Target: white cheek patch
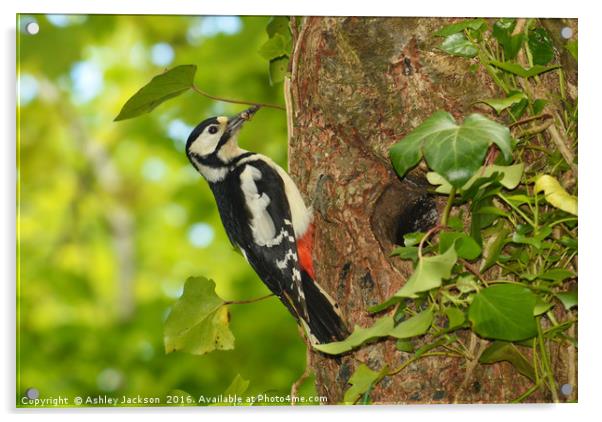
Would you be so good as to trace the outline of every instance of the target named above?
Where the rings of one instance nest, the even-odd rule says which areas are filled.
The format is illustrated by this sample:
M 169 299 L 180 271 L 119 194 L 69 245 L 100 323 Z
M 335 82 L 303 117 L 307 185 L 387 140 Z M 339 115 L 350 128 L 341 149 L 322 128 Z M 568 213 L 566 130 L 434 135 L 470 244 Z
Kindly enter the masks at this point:
M 250 226 L 254 240 L 259 246 L 265 246 L 271 243 L 276 235 L 275 230 L 275 226 L 267 210 L 267 208 L 270 203 L 270 199 L 264 192 L 260 195 L 254 180 L 260 180 L 262 176 L 261 172 L 253 166 L 247 165 L 240 175 L 241 187 L 244 194 L 246 203 L 252 216 Z
M 198 138 L 194 140 L 190 147 L 190 151 L 201 156 L 205 156 L 210 154 L 214 151 L 218 144 L 221 136 L 221 132 L 214 134 L 210 134 L 207 132 L 203 132 Z

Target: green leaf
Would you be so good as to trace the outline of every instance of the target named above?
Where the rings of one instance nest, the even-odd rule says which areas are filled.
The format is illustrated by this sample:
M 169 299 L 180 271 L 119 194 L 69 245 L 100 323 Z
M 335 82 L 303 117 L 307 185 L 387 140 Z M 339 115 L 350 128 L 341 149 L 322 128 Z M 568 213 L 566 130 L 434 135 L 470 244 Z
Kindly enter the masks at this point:
M 547 65 L 554 57 L 554 50 L 552 41 L 547 32 L 544 28 L 536 28 L 529 31 L 528 45 L 532 55 L 534 65 Z
M 283 81 L 288 72 L 289 59 L 285 56 L 277 58 L 270 60 L 269 67 L 269 81 L 272 86 Z
M 578 294 L 577 290 L 568 290 L 570 291 L 557 293 L 554 295 L 560 300 L 564 307 L 567 311 L 574 307 L 578 305 Z
M 462 293 L 467 293 L 478 290 L 478 285 L 475 275 L 469 274 L 467 275 L 463 275 L 459 277 L 456 281 L 456 286 L 458 290 Z
M 475 57 L 478 52 L 477 48 L 473 44 L 473 43 L 466 38 L 463 33 L 454 33 L 454 34 L 447 36 L 439 47 L 443 51 L 451 55 L 459 56 L 464 57 Z
M 343 404 L 353 404 L 375 384 L 379 382 L 386 374 L 388 370 L 386 366 L 380 371 L 372 371 L 369 367 L 362 363 L 355 371 L 348 382 L 351 386 L 345 393 L 343 399 Z
M 408 297 L 413 298 L 417 297 L 417 293 L 425 291 L 441 286 L 442 280 L 450 277 L 452 269 L 457 260 L 457 256 L 455 248 L 449 248 L 444 254 L 426 257 L 419 259 L 415 269 L 411 276 L 400 290 L 396 292 L 394 296 L 401 297 Z
M 504 157 L 509 160 L 511 156 L 511 139 L 509 129 L 478 114 L 473 114 L 467 117 L 461 125 L 457 125 L 451 114 L 438 110 L 403 139 L 392 147 L 390 151 L 390 157 L 397 174 L 403 177 L 410 168 L 417 164 L 420 158 L 420 148 L 424 149 L 424 156 L 431 169 L 443 176 L 447 181 L 456 187 L 460 187 L 470 179 L 480 167 L 490 144 L 495 143 L 500 149 Z
M 464 233 L 454 232 L 442 232 L 439 236 L 439 252 L 442 253 L 446 251 L 451 247 L 454 246 L 458 256 L 465 259 L 470 260 L 476 259 L 481 254 L 481 248 L 474 239 Z
M 401 339 L 396 341 L 396 349 L 400 351 L 408 353 L 412 353 L 414 350 L 414 346 L 412 342 L 408 340 L 403 340 Z
M 491 107 L 495 110 L 497 114 L 500 114 L 502 111 L 526 98 L 527 98 L 525 94 L 521 92 L 515 93 L 504 98 L 496 98 L 480 100 L 479 102 L 485 103 Z
M 539 65 L 535 65 L 528 69 L 526 69 L 519 65 L 519 64 L 507 62 L 502 62 L 495 60 L 490 61 L 491 66 L 492 65 L 508 72 L 524 78 L 534 77 L 538 75 L 561 67 L 560 65 L 545 66 Z
M 536 301 L 533 313 L 534 317 L 542 314 L 548 311 L 553 305 L 552 303 L 546 302 L 538 295 L 534 295 L 536 296 Z
M 404 240 L 404 244 L 406 247 L 417 246 L 425 235 L 425 233 L 421 232 L 411 232 L 413 233 L 408 233 L 403 236 Z
M 479 362 L 485 364 L 492 364 L 497 362 L 504 361 L 511 363 L 517 371 L 534 382 L 536 381 L 535 372 L 531 364 L 512 343 L 500 341 L 495 341 L 486 349 L 483 352 L 479 358 Z
M 421 158 L 421 146 L 423 138 L 416 136 L 412 136 L 410 135 L 393 145 L 389 151 L 389 157 L 396 172 L 402 178 L 409 170 L 417 165 Z
M 479 114 L 473 114 L 467 117 L 461 125 L 457 125 L 450 113 L 443 113 L 437 112 L 421 126 L 426 126 L 429 131 L 435 128 L 424 141 L 424 155 L 430 168 L 445 177 L 447 181 L 457 188 L 462 187 L 476 172 L 480 167 L 490 144 L 494 143 L 501 149 L 503 156 L 511 159 L 511 138 L 509 129 Z
M 507 237 L 510 232 L 509 228 L 502 224 L 498 224 L 492 227 L 493 231 L 483 244 L 483 260 L 480 269 L 481 274 L 495 264 L 506 242 Z
M 493 37 L 495 38 L 502 47 L 504 52 L 504 56 L 506 60 L 511 60 L 515 58 L 522 45 L 524 38 L 524 34 L 522 33 L 511 35 L 516 25 L 516 20 L 514 19 L 502 18 L 495 22 L 492 32 Z
M 398 303 L 403 299 L 394 296 L 379 304 L 367 308 L 368 313 L 377 313 L 389 308 L 390 307 Z
M 448 328 L 452 329 L 460 326 L 464 323 L 466 319 L 465 315 L 463 311 L 456 307 L 445 307 L 445 313 L 447 317 L 448 321 Z
M 394 250 L 391 254 L 393 256 L 397 256 L 402 259 L 405 260 L 411 259 L 415 263 L 418 257 L 418 247 L 414 246 L 410 246 L 412 247 L 399 247 L 395 249 Z
M 278 34 L 284 37 L 290 37 L 289 18 L 286 16 L 272 16 L 269 21 L 266 27 L 267 34 L 271 38 Z
M 270 60 L 281 57 L 290 55 L 290 46 L 285 38 L 281 34 L 276 33 L 273 37 L 269 38 L 260 48 L 258 52 L 264 59 Z
M 414 337 L 426 333 L 431 326 L 433 321 L 433 312 L 430 308 L 410 318 L 403 321 L 393 328 L 389 333 L 390 336 L 400 339 L 404 339 Z
M 572 41 L 568 41 L 565 45 L 565 47 L 576 61 L 578 60 L 578 42 L 579 41 L 576 40 Z
M 376 320 L 372 327 L 364 328 L 356 325 L 351 335 L 342 341 L 323 344 L 319 344 L 312 346 L 317 350 L 327 354 L 336 355 L 349 351 L 358 346 L 368 341 L 378 338 L 388 336 L 394 325 L 393 316 L 386 316 Z
M 249 387 L 250 381 L 243 378 L 238 373 L 227 389 L 223 393 L 224 396 L 231 395 L 241 395 L 245 393 Z
M 533 114 L 536 115 L 542 113 L 544 108 L 548 102 L 548 100 L 542 99 L 538 99 L 534 101 L 533 102 Z
M 552 231 L 549 227 L 544 227 L 540 229 L 538 234 L 534 236 L 530 237 L 525 234 L 518 231 L 514 233 L 511 239 L 513 243 L 526 244 L 534 246 L 537 249 L 542 249 L 543 245 L 543 241 L 546 237 L 550 235 Z
M 534 188 L 534 193 L 544 192 L 546 201 L 555 207 L 573 215 L 577 215 L 578 204 L 577 197 L 570 195 L 566 191 L 555 178 L 549 175 L 541 175 L 536 180 Z
M 496 165 L 484 166 L 479 169 L 458 191 L 463 192 L 469 189 L 480 179 L 485 179 L 490 178 L 497 173 L 502 175 L 498 182 L 503 186 L 511 190 L 517 187 L 523 174 L 524 166 L 523 162 L 509 166 L 500 166 Z M 449 194 L 451 191 L 451 184 L 447 182 L 445 178 L 436 172 L 427 172 L 426 177 L 428 182 L 434 185 L 438 185 L 435 191 L 438 193 Z M 483 188 L 489 185 L 490 183 L 479 184 L 479 188 Z
M 479 335 L 486 338 L 511 341 L 523 340 L 537 335 L 536 321 L 533 315 L 536 299 L 534 294 L 527 288 L 513 284 L 498 284 L 483 289 L 475 294 L 468 311 L 468 316 L 473 326 L 473 330 Z
M 214 282 L 203 277 L 190 277 L 185 284 L 183 294 L 174 305 L 165 323 L 164 338 L 166 353 L 177 351 L 183 351 L 200 355 L 216 350 L 229 350 L 234 348 L 234 337 L 228 326 L 228 311 L 224 301 L 216 295 Z
M 557 282 L 561 282 L 567 279 L 575 277 L 575 274 L 571 271 L 565 269 L 559 268 L 555 268 L 546 271 L 538 276 L 538 277 L 542 279 L 549 280 Z
M 470 19 L 464 20 L 460 22 L 448 25 L 442 28 L 433 34 L 436 36 L 447 37 L 448 36 L 462 31 L 466 29 L 478 30 L 484 25 L 486 25 L 486 21 L 480 17 L 476 19 Z
M 125 104 L 118 115 L 114 120 L 119 121 L 129 119 L 150 112 L 159 105 L 164 102 L 183 93 L 192 88 L 195 74 L 197 68 L 196 65 L 180 65 L 154 77 L 151 81 L 134 94 Z

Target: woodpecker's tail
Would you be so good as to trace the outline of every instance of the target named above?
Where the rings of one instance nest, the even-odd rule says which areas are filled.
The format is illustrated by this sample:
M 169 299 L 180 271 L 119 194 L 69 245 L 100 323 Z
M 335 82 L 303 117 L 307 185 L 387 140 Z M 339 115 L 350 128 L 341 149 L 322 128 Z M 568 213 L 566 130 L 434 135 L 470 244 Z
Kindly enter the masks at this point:
M 308 319 L 302 321 L 305 328 L 312 343 L 316 343 L 321 344 L 344 340 L 349 334 L 349 333 L 341 317 L 338 306 L 330 296 L 324 291 L 315 282 L 305 270 L 301 270 L 302 276 L 302 284 L 304 291 Z

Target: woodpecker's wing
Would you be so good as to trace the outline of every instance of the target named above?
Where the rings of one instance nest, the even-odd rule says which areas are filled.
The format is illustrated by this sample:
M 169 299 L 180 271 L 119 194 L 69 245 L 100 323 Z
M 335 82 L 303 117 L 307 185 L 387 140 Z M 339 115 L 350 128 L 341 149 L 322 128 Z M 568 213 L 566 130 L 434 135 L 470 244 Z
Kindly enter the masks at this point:
M 306 306 L 294 229 L 289 205 L 285 192 L 284 183 L 277 170 L 264 161 L 259 159 L 247 161 L 239 165 L 227 182 L 233 185 L 227 188 L 230 193 L 238 191 L 240 198 L 228 198 L 231 205 L 230 216 L 221 216 L 232 243 L 240 248 L 247 260 L 267 286 L 277 295 L 297 317 L 307 318 Z

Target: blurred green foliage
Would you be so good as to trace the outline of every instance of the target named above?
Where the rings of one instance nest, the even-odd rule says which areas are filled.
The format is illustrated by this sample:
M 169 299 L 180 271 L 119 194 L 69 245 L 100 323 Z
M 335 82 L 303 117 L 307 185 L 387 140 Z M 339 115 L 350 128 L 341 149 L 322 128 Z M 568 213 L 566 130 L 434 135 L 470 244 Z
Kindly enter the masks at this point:
M 239 17 L 20 15 L 17 22 L 19 89 L 18 130 L 18 312 L 17 395 L 19 399 L 30 386 L 39 390 L 41 397 L 107 394 L 120 395 L 162 396 L 178 389 L 196 396 L 222 393 L 238 374 L 250 381 L 249 393 L 275 392 L 286 394 L 305 367 L 305 349 L 293 319 L 275 298 L 248 305 L 231 306 L 231 327 L 236 339 L 235 349 L 196 356 L 179 352 L 165 355 L 163 341 L 164 320 L 188 276 L 204 276 L 217 281 L 217 294 L 228 300 L 241 300 L 269 293 L 240 255 L 235 253 L 227 240 L 208 186 L 189 164 L 183 150 L 189 131 L 207 116 L 239 112 L 244 107 L 211 101 L 191 91 L 134 120 L 112 122 L 123 104 L 137 90 L 165 68 L 188 63 L 198 65 L 195 84 L 214 95 L 283 104 L 281 85 L 270 87 L 266 62 L 257 51 L 267 39 L 265 28 L 269 17 Z M 268 155 L 283 166 L 286 162 L 286 119 L 283 111 L 263 109 L 241 134 L 241 147 Z M 39 23 L 40 33 L 30 36 L 24 29 L 32 21 Z M 313 394 L 312 382 L 307 382 L 300 393 Z

